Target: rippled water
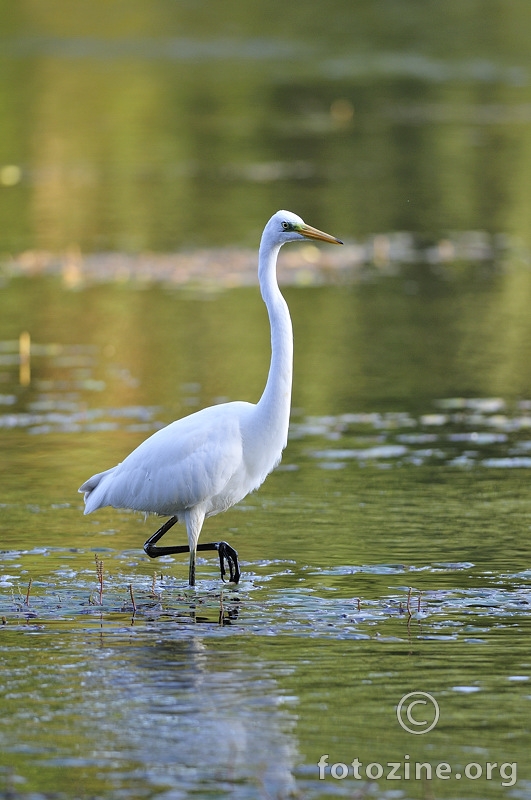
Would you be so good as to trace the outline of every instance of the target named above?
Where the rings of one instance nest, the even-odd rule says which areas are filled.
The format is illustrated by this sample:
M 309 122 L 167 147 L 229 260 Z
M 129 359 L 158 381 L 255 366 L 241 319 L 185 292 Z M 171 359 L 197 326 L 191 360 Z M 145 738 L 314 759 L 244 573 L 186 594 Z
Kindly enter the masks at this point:
M 279 10 L 270 3 L 78 2 L 0 4 L 0 779 L 0 797 L 11 800 L 242 798 L 380 798 L 391 799 L 531 798 L 529 620 L 531 576 L 531 322 L 529 125 L 531 119 L 529 3 L 416 3 L 411 0 L 292 2 Z M 344 248 L 295 247 L 282 253 L 279 272 L 295 325 L 295 373 L 290 441 L 282 463 L 259 491 L 225 514 L 207 521 L 203 536 L 230 541 L 239 553 L 243 574 L 239 587 L 221 584 L 216 556 L 199 559 L 197 590 L 188 589 L 186 558 L 146 559 L 142 547 L 158 520 L 111 509 L 84 518 L 77 488 L 88 476 L 117 462 L 144 438 L 173 419 L 223 400 L 259 398 L 270 358 L 267 319 L 256 285 L 256 248 L 262 224 L 279 207 L 289 208 L 346 241 Z M 185 531 L 176 525 L 167 539 L 183 543 Z
M 1 464 L 0 641 L 2 707 L 0 777 L 5 797 L 405 797 L 527 797 L 531 660 L 528 647 L 531 598 L 529 468 L 531 464 L 531 394 L 526 373 L 509 365 L 498 338 L 484 336 L 483 316 L 519 276 L 493 277 L 489 281 L 454 284 L 462 316 L 446 317 L 447 290 L 438 277 L 415 293 L 399 291 L 408 275 L 349 286 L 287 289 L 296 331 L 295 398 L 289 445 L 281 465 L 258 492 L 204 526 L 209 538 L 226 538 L 239 550 L 243 575 L 238 588 L 221 584 L 216 556 L 199 560 L 196 591 L 186 588 L 186 558 L 146 559 L 141 546 L 157 525 L 156 519 L 109 509 L 84 518 L 77 487 L 87 475 L 119 461 L 138 441 L 173 418 L 225 397 L 255 399 L 265 378 L 269 337 L 255 288 L 229 290 L 216 296 L 112 284 L 73 291 L 51 278 L 10 280 L 5 287 L 0 342 L 0 432 L 4 457 Z M 397 721 L 397 705 L 409 692 L 427 692 L 439 703 L 440 721 L 426 736 L 409 734 Z M 32 328 L 29 364 L 20 364 L 18 331 Z M 391 332 L 379 320 L 392 308 L 395 351 L 382 359 Z M 433 354 L 433 325 L 444 325 L 446 347 Z M 516 393 L 495 394 L 498 366 Z M 481 342 L 485 355 L 471 375 L 464 367 Z M 527 323 L 506 308 L 509 329 Z M 389 370 L 401 378 L 389 400 Z M 437 777 L 438 764 L 451 764 L 452 776 Z M 326 753 L 328 765 L 320 781 L 318 762 Z M 182 542 L 185 530 L 176 528 L 167 536 Z M 398 779 L 388 778 L 389 763 L 398 764 Z M 467 346 L 453 346 L 464 326 Z M 319 336 L 312 335 L 316 313 L 320 319 Z M 423 720 L 424 705 L 410 712 Z M 80 333 L 80 318 L 92 323 Z

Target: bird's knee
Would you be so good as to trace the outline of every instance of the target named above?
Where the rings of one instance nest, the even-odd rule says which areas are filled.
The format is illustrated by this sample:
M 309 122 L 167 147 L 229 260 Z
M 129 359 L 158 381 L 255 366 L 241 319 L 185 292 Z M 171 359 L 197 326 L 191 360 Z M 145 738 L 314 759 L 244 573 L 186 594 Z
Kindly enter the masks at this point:
M 151 558 L 156 558 L 158 553 L 154 552 L 157 550 L 156 546 L 150 543 L 151 542 L 146 542 L 143 548 L 145 553 Z

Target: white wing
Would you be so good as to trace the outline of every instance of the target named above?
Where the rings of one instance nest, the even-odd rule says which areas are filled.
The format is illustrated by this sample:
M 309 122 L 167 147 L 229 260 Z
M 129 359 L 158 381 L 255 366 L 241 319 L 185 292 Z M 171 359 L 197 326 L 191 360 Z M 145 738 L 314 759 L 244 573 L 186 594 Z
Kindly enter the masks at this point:
M 110 506 L 157 513 L 163 515 L 172 515 L 201 503 L 207 515 L 221 511 L 237 502 L 254 486 L 247 488 L 246 471 L 243 458 L 242 423 L 254 406 L 239 401 L 208 408 L 176 421 L 152 435 L 140 445 L 122 462 L 111 469 L 93 476 L 80 487 L 80 491 L 85 493 L 85 514 L 104 506 Z

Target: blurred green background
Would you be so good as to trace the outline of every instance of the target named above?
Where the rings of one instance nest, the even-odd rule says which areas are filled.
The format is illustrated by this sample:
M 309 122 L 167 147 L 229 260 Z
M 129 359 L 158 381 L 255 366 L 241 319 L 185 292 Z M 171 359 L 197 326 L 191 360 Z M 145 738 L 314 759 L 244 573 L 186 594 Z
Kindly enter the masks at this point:
M 76 245 L 83 250 L 163 251 L 197 244 L 255 243 L 265 220 L 279 207 L 288 207 L 323 228 L 331 227 L 346 238 L 404 229 L 434 240 L 455 231 L 478 230 L 515 237 L 527 246 L 531 193 L 531 7 L 526 0 L 376 0 L 280 3 L 262 0 L 211 2 L 204 0 L 48 0 L 1 1 L 0 14 L 0 252 L 19 252 L 28 248 L 60 250 Z

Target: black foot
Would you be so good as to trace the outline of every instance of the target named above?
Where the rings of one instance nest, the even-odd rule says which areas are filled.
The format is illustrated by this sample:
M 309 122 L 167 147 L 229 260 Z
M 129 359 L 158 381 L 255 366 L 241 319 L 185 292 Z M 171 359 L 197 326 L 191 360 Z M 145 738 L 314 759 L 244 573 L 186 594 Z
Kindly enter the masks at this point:
M 238 555 L 236 550 L 225 541 L 220 542 L 202 543 L 197 546 L 197 551 L 217 550 L 219 555 L 221 579 L 225 582 L 225 576 L 227 571 L 225 567 L 225 561 L 229 571 L 229 582 L 238 583 L 241 575 L 238 562 Z
M 226 560 L 229 570 L 229 581 L 238 585 L 240 578 L 240 573 L 238 561 L 238 555 L 236 550 L 226 542 L 222 541 L 218 543 L 218 550 L 220 565 L 221 578 L 225 583 L 225 576 L 226 572 L 224 563 Z

